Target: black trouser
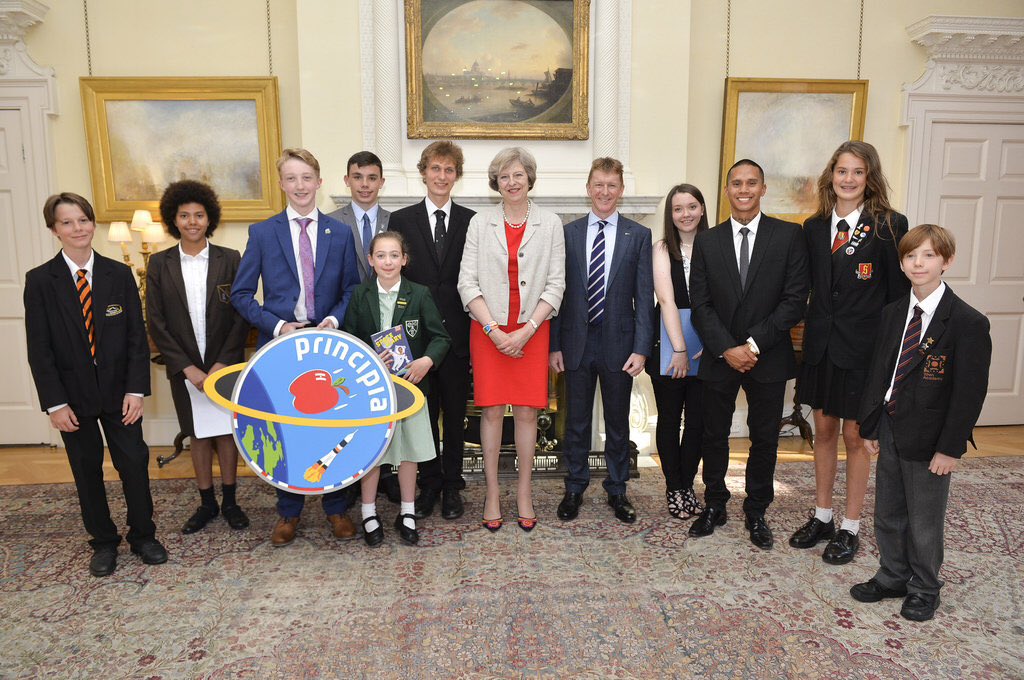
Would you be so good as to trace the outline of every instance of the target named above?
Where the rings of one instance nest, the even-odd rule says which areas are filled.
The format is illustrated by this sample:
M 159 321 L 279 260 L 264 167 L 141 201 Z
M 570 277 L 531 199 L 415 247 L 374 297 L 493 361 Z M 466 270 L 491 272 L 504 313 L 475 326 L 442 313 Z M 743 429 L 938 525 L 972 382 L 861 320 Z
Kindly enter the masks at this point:
M 667 492 L 691 488 L 700 462 L 703 431 L 703 384 L 698 378 L 691 376 L 680 379 L 673 379 L 667 376 L 651 376 L 658 414 L 655 439 L 660 462 L 665 478 Z M 684 427 L 680 438 L 680 427 L 685 423 Z
M 104 484 L 103 469 L 104 446 L 101 428 L 108 444 L 112 463 L 120 476 L 127 509 L 128 532 L 126 538 L 132 546 L 155 537 L 155 525 L 153 521 L 153 507 L 148 474 L 149 450 L 142 436 L 141 418 L 132 425 L 123 425 L 121 413 L 101 413 L 99 417 L 78 416 L 79 428 L 76 432 L 61 432 L 76 485 L 84 524 L 91 537 L 90 544 L 93 548 L 116 546 L 120 543 L 121 537 L 111 517 Z
M 430 386 L 427 401 L 435 447 L 438 454 L 434 459 L 419 464 L 419 485 L 422 490 L 462 490 L 467 486 L 462 476 L 464 447 L 466 406 L 469 396 L 469 357 L 460 357 L 450 352 L 434 372 L 430 373 Z M 443 447 L 439 434 L 439 415 L 443 426 Z
M 786 381 L 760 383 L 745 375 L 733 382 L 704 382 L 704 420 L 705 428 L 703 440 L 704 458 L 703 475 L 706 505 L 724 510 L 730 496 L 725 482 L 729 461 L 729 437 L 736 398 L 741 386 L 746 396 L 748 407 L 747 421 L 751 443 L 745 474 L 746 499 L 743 504 L 744 513 L 751 515 L 762 515 L 774 499 L 774 473 L 777 456 L 779 429 L 784 403 Z

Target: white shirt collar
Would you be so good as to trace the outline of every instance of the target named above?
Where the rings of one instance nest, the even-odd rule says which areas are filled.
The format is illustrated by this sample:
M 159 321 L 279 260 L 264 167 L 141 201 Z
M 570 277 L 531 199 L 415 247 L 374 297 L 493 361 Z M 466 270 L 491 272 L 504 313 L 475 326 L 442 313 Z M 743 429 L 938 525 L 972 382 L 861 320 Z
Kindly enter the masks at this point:
M 209 254 L 210 246 L 208 238 L 206 244 L 200 252 L 194 256 L 187 254 L 183 249 L 180 243 L 178 245 L 180 259 L 184 261 L 187 259 L 191 260 L 204 259 L 209 259 Z
M 90 257 L 84 266 L 80 266 L 68 257 L 62 248 L 61 253 L 67 266 L 68 266 L 73 277 L 77 279 L 77 273 L 81 268 L 87 271 L 86 277 L 90 279 L 93 273 L 95 257 L 95 251 L 90 250 Z
M 354 202 L 352 202 L 351 207 L 355 216 L 358 226 L 361 226 L 363 215 L 368 215 L 372 224 L 376 224 L 379 210 L 379 203 L 375 203 L 369 210 L 364 210 Z
M 400 276 L 395 284 L 390 290 L 384 289 L 379 278 L 375 278 L 378 293 L 382 294 L 386 294 L 397 293 L 401 287 L 402 279 Z
M 839 216 L 834 209 L 832 213 L 831 226 L 833 230 L 838 230 L 838 222 L 841 220 L 845 220 L 852 231 L 857 225 L 864 206 L 860 205 L 849 214 L 843 217 Z
M 289 224 L 295 224 L 295 220 L 301 218 L 308 218 L 312 220 L 311 225 L 318 225 L 318 219 L 319 211 L 314 207 L 310 214 L 306 215 L 301 215 L 289 204 L 286 209 L 286 214 Z
M 733 232 L 734 238 L 740 235 L 740 229 L 745 227 L 749 229 L 752 234 L 756 235 L 762 213 L 758 211 L 758 214 L 746 225 L 740 223 L 730 216 L 730 220 Z
M 923 300 L 917 300 L 913 290 L 911 290 L 910 297 L 910 310 L 916 305 L 921 307 L 923 313 L 929 316 L 933 315 L 947 287 L 944 282 L 940 282 L 939 286 Z
M 600 218 L 592 211 L 589 212 L 588 217 L 588 227 L 594 226 L 600 221 L 606 221 L 612 228 L 617 228 L 619 213 L 617 210 L 606 218 Z
M 451 214 L 452 202 L 450 196 L 448 200 L 443 206 L 437 206 L 431 201 L 429 197 L 425 197 L 425 205 L 428 215 L 432 217 L 434 216 L 437 210 L 442 210 L 446 215 L 446 216 Z

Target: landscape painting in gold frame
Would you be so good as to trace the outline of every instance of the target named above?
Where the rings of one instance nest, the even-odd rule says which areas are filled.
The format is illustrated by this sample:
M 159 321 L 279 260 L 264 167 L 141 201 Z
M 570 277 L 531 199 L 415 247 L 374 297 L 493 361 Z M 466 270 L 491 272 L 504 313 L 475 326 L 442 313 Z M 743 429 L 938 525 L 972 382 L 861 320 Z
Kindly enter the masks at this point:
M 590 0 L 405 0 L 408 127 L 408 138 L 588 139 L 588 64 Z
M 833 152 L 843 141 L 863 139 L 868 83 L 864 80 L 819 80 L 726 78 L 722 151 L 719 189 L 718 222 L 725 220 L 731 212 L 725 193 L 726 175 L 733 163 L 742 158 L 752 159 L 764 168 L 767 191 L 761 203 L 762 212 L 790 221 L 801 222 L 814 212 L 817 204 L 816 183 Z
M 270 77 L 151 77 L 100 77 L 80 79 L 94 202 L 98 221 L 129 220 L 136 209 L 148 209 L 156 216 L 160 197 L 167 184 L 182 179 L 200 180 L 212 186 L 220 198 L 223 222 L 262 220 L 282 211 L 283 205 L 275 164 L 281 150 L 277 78 Z

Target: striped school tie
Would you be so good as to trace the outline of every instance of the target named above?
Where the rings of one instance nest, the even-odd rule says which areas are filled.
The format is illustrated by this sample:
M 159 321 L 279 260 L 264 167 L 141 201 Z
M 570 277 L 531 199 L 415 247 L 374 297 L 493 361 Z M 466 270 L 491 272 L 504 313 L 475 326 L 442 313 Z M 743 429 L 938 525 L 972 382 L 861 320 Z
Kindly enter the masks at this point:
M 899 357 L 889 401 L 886 404 L 886 410 L 890 416 L 894 416 L 896 408 L 895 402 L 901 383 L 908 373 L 917 351 L 920 345 L 923 310 L 916 304 L 914 310 L 914 316 L 908 324 L 905 332 Z
M 588 322 L 593 325 L 599 325 L 603 320 L 605 297 L 605 238 L 604 229 L 608 222 L 603 220 L 598 222 L 598 230 L 592 248 L 589 265 L 588 282 Z
M 93 321 L 93 305 L 91 289 L 87 279 L 87 272 L 84 268 L 77 271 L 77 279 L 76 283 L 79 299 L 81 305 L 85 329 L 89 339 L 91 355 L 95 358 L 96 353 L 95 332 Z

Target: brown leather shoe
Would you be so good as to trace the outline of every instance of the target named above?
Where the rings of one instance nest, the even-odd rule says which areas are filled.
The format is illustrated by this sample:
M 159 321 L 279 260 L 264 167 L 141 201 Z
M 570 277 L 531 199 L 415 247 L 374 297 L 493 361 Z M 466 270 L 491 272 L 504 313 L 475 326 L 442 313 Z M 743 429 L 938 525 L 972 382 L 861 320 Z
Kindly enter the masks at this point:
M 327 518 L 332 528 L 333 535 L 337 538 L 343 540 L 350 540 L 357 537 L 357 530 L 353 522 L 345 515 L 335 514 L 337 515 L 328 515 Z
M 281 517 L 278 521 L 273 530 L 271 537 L 271 544 L 275 547 L 280 547 L 288 545 L 294 541 L 297 526 L 299 521 L 299 517 L 289 518 L 285 518 Z

